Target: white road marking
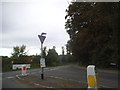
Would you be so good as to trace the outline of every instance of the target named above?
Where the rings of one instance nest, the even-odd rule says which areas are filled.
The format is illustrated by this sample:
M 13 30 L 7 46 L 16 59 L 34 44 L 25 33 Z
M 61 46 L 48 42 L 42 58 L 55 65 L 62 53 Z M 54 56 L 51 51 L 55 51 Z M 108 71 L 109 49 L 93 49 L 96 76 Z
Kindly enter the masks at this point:
M 64 67 L 57 67 L 55 68 L 45 68 L 46 71 L 44 72 L 49 71 L 53 71 Z
M 100 84 L 100 87 L 111 88 L 113 87 L 105 86 L 104 83 L 100 82 L 101 86 Z
M 15 77 L 13 76 L 9 76 L 11 77 L 7 77 L 5 78 L 11 79 Z
M 56 70 L 57 69 L 45 69 L 45 71 L 44 72 Z M 31 72 L 31 74 L 35 74 L 39 72 L 36 71 L 35 72 Z M 41 74 L 41 71 L 40 72 Z
M 53 71 L 61 68 L 62 67 L 59 67 L 55 68 L 44 68 L 45 71 L 43 72 L 52 71 Z M 34 74 L 39 73 L 38 71 L 34 71 L 32 72 L 31 70 L 30 74 Z M 41 69 L 40 68 L 40 70 L 41 70 Z M 41 74 L 41 71 L 40 72 Z
M 54 88 L 52 87 L 46 86 L 35 83 L 34 84 L 34 85 L 39 86 L 45 88 Z
M 76 82 L 81 83 L 83 83 L 88 84 L 84 82 L 83 82 L 70 79 L 66 79 L 61 77 L 49 76 L 50 77 L 58 79 L 67 80 Z
M 17 75 L 15 76 L 19 79 L 22 79 Z
M 34 85 L 40 86 L 39 85 L 41 84 L 34 83 Z
M 25 79 L 20 78 L 19 75 L 16 75 L 17 78 L 23 80 Z
M 49 77 L 58 79 L 67 80 L 75 82 L 87 84 L 87 82 L 78 81 L 70 79 L 66 79 L 61 77 L 49 76 Z M 100 85 L 100 87 L 111 88 L 113 88 L 108 86 L 103 85 Z M 102 82 L 102 84 L 103 84 L 103 83 Z

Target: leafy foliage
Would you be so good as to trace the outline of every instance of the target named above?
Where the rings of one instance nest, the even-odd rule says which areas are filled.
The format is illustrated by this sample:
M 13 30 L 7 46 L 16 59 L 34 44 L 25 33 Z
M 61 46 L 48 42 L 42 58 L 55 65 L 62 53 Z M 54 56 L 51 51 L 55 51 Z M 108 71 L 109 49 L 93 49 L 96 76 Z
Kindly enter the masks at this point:
M 48 48 L 44 47 L 43 50 L 43 58 L 46 58 L 47 54 L 47 50 L 46 49 Z
M 55 66 L 59 63 L 58 58 L 58 54 L 55 49 L 55 47 L 52 48 L 54 49 L 49 49 L 48 54 L 46 58 L 46 62 L 47 66 Z
M 26 48 L 26 46 L 24 45 L 20 46 L 17 46 L 13 47 L 13 51 L 12 56 L 13 58 L 17 58 L 23 56 L 25 56 L 27 52 L 25 52 Z
M 29 57 L 27 56 L 27 52 L 25 52 L 26 48 L 26 46 L 24 45 L 20 46 L 17 46 L 13 47 L 13 52 L 11 58 L 12 59 L 14 63 L 18 64 L 22 64 L 29 63 L 28 60 Z
M 2 72 L 7 71 L 12 71 L 12 60 L 6 56 L 2 56 Z
M 117 50 L 117 45 L 116 47 L 117 42 L 115 42 L 117 38 L 116 34 L 117 32 L 117 26 L 116 26 L 118 18 L 117 16 L 118 12 L 118 7 L 119 9 L 118 3 L 107 3 L 109 2 L 99 3 L 90 2 L 84 3 L 85 2 L 80 3 L 76 2 L 73 2 L 73 3 L 69 5 L 68 9 L 66 10 L 67 14 L 65 17 L 65 19 L 67 19 L 65 26 L 65 28 L 70 37 L 70 39 L 67 44 L 67 49 L 68 53 L 72 52 L 72 54 L 76 57 L 80 64 L 81 63 L 86 65 L 89 64 L 95 64 L 99 66 L 101 65 L 106 67 L 110 65 L 108 64 L 111 62 L 117 63 L 117 59 L 115 59 L 115 57 L 117 58 L 117 53 L 115 53 Z M 106 64 L 107 62 L 107 65 L 103 65 Z
M 64 48 L 64 47 L 62 45 L 62 55 L 64 55 L 64 51 L 65 53 Z

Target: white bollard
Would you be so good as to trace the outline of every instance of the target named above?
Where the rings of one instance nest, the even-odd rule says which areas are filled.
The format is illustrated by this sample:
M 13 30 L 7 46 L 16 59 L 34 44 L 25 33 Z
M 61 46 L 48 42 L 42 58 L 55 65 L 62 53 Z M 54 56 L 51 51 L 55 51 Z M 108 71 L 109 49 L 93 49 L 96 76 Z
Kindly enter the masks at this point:
M 26 76 L 27 75 L 26 71 L 27 69 L 26 65 L 22 65 L 22 76 Z
M 99 86 L 99 79 L 97 71 L 95 65 L 89 65 L 87 68 L 87 79 L 88 85 L 88 89 L 97 90 L 98 90 Z

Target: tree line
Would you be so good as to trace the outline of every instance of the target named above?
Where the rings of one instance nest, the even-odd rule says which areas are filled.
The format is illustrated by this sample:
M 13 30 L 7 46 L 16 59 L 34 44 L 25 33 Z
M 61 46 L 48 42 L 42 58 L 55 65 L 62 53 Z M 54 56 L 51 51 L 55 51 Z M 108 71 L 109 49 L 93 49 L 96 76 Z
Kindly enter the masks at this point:
M 118 26 L 119 16 L 119 3 L 117 2 L 76 2 L 72 2 L 68 7 L 66 10 L 66 14 L 65 18 L 66 20 L 65 24 L 65 28 L 70 37 L 70 39 L 67 43 L 66 48 L 67 46 L 67 52 L 68 54 L 72 54 L 75 58 L 75 62 L 76 61 L 80 63 L 78 64 L 85 65 L 93 64 L 100 67 L 110 67 L 111 62 L 112 63 L 115 63 L 118 67 L 118 59 L 120 58 L 118 54 L 119 49 L 118 46 L 118 32 L 119 24 Z
M 28 55 L 28 53 L 26 51 L 26 46 L 24 45 L 20 46 L 14 46 L 13 49 L 13 53 L 11 53 L 11 57 L 3 56 L 2 57 L 2 67 L 3 71 L 11 71 L 12 69 L 12 65 L 15 64 L 30 64 L 31 66 L 31 68 L 39 68 L 40 66 L 40 62 L 41 54 L 37 55 Z M 43 52 L 42 56 L 44 57 L 42 58 L 45 58 L 46 65 L 47 67 L 52 66 L 56 66 L 70 62 L 70 59 L 72 62 L 71 58 L 72 59 L 70 55 L 64 55 L 64 47 L 61 48 L 62 54 L 63 55 L 58 55 L 58 54 L 55 49 L 55 46 L 52 47 L 54 48 L 47 50 L 47 47 L 44 47 L 42 52 Z M 69 58 L 69 62 L 68 60 Z

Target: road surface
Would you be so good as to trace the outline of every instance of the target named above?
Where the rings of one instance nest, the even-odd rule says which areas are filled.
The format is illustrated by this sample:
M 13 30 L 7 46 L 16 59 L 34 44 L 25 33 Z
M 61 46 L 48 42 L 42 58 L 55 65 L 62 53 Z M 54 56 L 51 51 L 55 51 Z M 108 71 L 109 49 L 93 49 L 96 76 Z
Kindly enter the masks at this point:
M 77 66 L 78 65 L 67 65 L 65 66 L 61 66 L 46 68 L 44 69 L 45 75 L 56 78 L 59 78 L 68 80 L 73 81 L 86 83 L 87 85 L 87 72 L 86 68 Z M 34 86 L 26 84 L 20 82 L 16 79 L 16 75 L 20 75 L 21 73 L 21 71 L 14 71 L 12 72 L 7 72 L 3 73 L 2 78 L 3 76 L 2 81 L 3 81 L 2 84 L 2 88 L 31 88 Z M 110 71 L 102 70 L 98 70 L 98 72 L 100 80 L 100 86 L 106 88 L 118 88 L 118 72 L 116 71 L 112 71 L 108 70 Z M 26 72 L 30 74 L 28 75 L 40 75 L 41 71 L 41 69 L 31 69 L 33 70 L 29 70 Z

